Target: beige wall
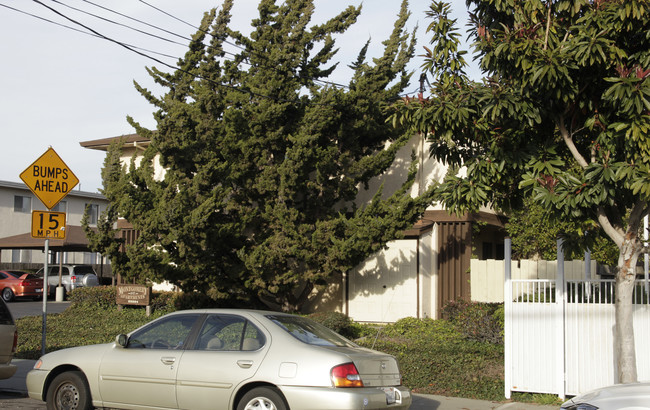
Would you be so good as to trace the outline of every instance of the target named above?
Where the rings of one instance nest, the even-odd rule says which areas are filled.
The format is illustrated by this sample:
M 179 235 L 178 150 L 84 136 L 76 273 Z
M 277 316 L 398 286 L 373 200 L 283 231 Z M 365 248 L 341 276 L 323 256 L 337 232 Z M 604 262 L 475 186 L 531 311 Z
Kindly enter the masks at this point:
M 505 260 L 483 260 L 471 259 L 471 289 L 472 301 L 500 303 L 504 302 L 504 292 Z M 555 279 L 557 270 L 557 261 L 531 260 L 523 260 L 519 261 L 512 261 L 511 266 L 512 279 Z M 569 280 L 585 279 L 585 261 L 576 261 L 564 261 L 565 278 Z M 595 279 L 597 266 L 596 261 L 591 261 L 591 277 Z

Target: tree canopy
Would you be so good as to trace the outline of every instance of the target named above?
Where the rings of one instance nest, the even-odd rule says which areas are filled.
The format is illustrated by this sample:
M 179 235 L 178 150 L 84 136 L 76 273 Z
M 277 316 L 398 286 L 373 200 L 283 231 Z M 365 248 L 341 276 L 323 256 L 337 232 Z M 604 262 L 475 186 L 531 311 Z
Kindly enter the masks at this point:
M 366 62 L 368 43 L 350 65 L 355 72 L 346 88 L 325 82 L 337 65 L 330 63 L 336 52 L 334 36 L 352 27 L 362 8 L 349 7 L 324 24 L 310 25 L 314 7 L 311 0 L 261 0 L 249 36 L 229 28 L 232 0 L 225 0 L 219 11 L 208 12 L 176 71 L 168 73 L 152 68 L 147 71 L 167 92 L 159 97 L 136 84 L 137 89 L 155 108 L 156 130 L 148 130 L 129 118 L 137 133 L 151 139 L 143 158 L 124 168 L 115 154 L 104 169 L 104 192 L 118 213 L 140 231 L 135 245 L 128 246 L 125 270 L 142 279 L 167 280 L 186 290 L 205 291 L 220 300 L 252 306 L 263 305 L 286 310 L 300 310 L 311 295 L 382 247 L 415 222 L 431 199 L 432 190 L 415 199 L 410 194 L 416 171 L 415 163 L 397 192 L 377 192 L 368 204 L 354 203 L 358 193 L 368 187 L 369 180 L 385 172 L 410 136 L 387 125 L 386 107 L 398 99 L 411 78 L 405 67 L 414 54 L 415 37 L 407 32 L 408 2 L 404 0 L 390 38 L 384 41 L 383 55 Z M 153 176 L 156 160 L 165 170 L 163 178 Z M 226 44 L 239 50 L 231 59 L 226 51 Z
M 618 246 L 616 355 L 620 382 L 636 380 L 635 350 L 632 327 L 632 297 L 637 259 L 643 248 L 639 235 L 641 219 L 648 214 L 650 191 L 650 2 L 646 0 L 558 0 L 551 1 L 467 0 L 471 15 L 471 33 L 478 61 L 485 77 L 482 82 L 470 81 L 465 73 L 464 53 L 458 50 L 458 30 L 448 30 L 455 22 L 449 19 L 449 5 L 434 0 L 429 13 L 433 21 L 428 28 L 432 35 L 432 48 L 427 50 L 424 66 L 434 79 L 430 97 L 403 101 L 395 106 L 394 123 L 409 125 L 414 132 L 425 133 L 432 144 L 431 155 L 452 165 L 451 171 L 439 187 L 441 202 L 453 212 L 470 211 L 487 204 L 505 211 L 520 208 L 525 197 L 531 197 L 557 218 L 597 225 Z M 465 167 L 466 173 L 458 173 L 459 167 Z

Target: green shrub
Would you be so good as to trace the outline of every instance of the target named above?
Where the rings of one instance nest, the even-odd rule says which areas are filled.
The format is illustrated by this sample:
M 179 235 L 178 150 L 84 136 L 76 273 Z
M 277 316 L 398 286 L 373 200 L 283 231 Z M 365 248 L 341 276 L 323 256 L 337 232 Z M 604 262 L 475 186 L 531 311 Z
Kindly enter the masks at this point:
M 377 335 L 357 341 L 361 345 L 394 355 L 398 359 L 403 377 L 403 383 L 415 392 L 495 400 L 501 400 L 503 396 L 503 348 L 499 345 L 465 340 L 457 330 L 455 325 L 447 320 L 420 319 L 409 317 L 383 327 Z
M 151 301 L 151 309 L 154 311 L 167 312 L 171 312 L 176 310 L 175 305 L 175 299 L 178 295 L 178 292 L 166 291 L 160 292 L 152 292 Z
M 504 317 L 503 304 L 456 301 L 448 303 L 443 309 L 443 314 L 456 328 L 459 333 L 466 339 L 481 342 L 486 342 L 496 344 L 503 344 L 504 330 Z
M 213 308 L 220 307 L 218 302 L 204 293 L 198 292 L 177 292 L 172 297 L 173 307 L 177 310 L 196 309 Z
M 115 304 L 110 308 L 103 308 L 87 303 L 73 304 L 61 314 L 47 314 L 46 352 L 58 350 L 69 347 L 112 342 L 118 334 L 130 332 L 156 318 L 162 315 L 162 313 L 155 313 L 148 317 L 143 307 L 128 307 L 118 312 Z M 18 343 L 15 358 L 36 359 L 41 356 L 42 325 L 42 318 L 38 316 L 19 318 L 16 322 L 18 330 Z
M 445 303 L 441 311 L 441 315 L 443 319 L 453 322 L 455 322 L 459 314 L 468 308 L 471 303 L 461 299 L 457 300 L 452 300 Z
M 349 339 L 355 339 L 360 337 L 367 333 L 367 329 L 362 325 L 356 324 L 345 314 L 338 312 L 318 312 L 307 315 L 309 318 L 323 325 Z
M 80 305 L 99 308 L 110 308 L 116 306 L 116 288 L 111 286 L 99 286 L 95 287 L 83 287 L 74 289 L 66 295 L 70 301 L 71 305 L 78 306 Z

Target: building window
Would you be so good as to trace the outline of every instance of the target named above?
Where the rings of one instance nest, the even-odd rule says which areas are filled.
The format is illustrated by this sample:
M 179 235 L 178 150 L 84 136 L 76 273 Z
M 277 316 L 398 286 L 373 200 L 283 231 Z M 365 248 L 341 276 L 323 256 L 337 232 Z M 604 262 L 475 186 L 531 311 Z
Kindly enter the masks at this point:
M 16 195 L 15 197 L 14 195 L 14 212 L 29 213 L 31 213 L 31 197 L 24 196 L 20 196 Z
M 97 204 L 91 204 L 87 203 L 86 202 L 85 207 L 88 213 L 88 224 L 91 225 L 96 225 L 98 221 L 99 209 L 99 205 Z
M 51 209 L 51 211 L 56 212 L 67 212 L 67 202 L 65 201 L 60 201 L 56 206 Z
M 94 252 L 85 252 L 83 255 L 83 263 L 86 264 L 98 264 L 99 256 L 99 254 Z
M 31 263 L 31 258 L 32 254 L 31 250 L 12 249 L 12 254 L 11 259 L 12 263 Z

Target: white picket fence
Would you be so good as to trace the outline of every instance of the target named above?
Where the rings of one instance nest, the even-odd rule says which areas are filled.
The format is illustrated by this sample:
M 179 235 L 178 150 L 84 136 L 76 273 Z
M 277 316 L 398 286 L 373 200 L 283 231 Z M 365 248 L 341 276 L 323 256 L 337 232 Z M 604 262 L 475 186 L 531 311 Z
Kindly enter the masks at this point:
M 616 362 L 613 349 L 614 341 L 614 281 L 599 279 L 565 279 L 563 268 L 564 264 L 561 259 L 558 264 L 557 277 L 552 279 L 514 279 L 510 268 L 517 263 L 505 264 L 505 394 L 508 399 L 513 391 L 557 394 L 561 397 L 578 394 L 596 388 L 616 383 Z M 650 351 L 647 347 L 650 340 L 650 307 L 646 281 L 639 280 L 635 289 L 634 320 L 638 380 L 650 380 Z

